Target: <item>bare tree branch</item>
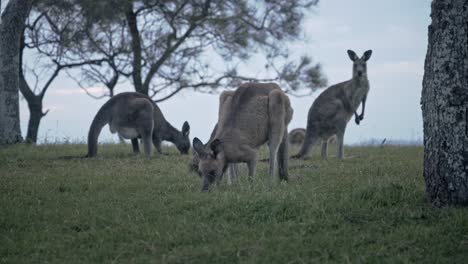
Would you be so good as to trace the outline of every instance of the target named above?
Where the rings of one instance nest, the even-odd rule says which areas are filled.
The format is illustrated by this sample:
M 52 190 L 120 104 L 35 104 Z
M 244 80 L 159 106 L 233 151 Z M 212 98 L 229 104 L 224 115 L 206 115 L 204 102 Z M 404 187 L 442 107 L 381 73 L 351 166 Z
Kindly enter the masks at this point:
M 66 71 L 68 77 L 75 81 L 84 92 L 89 96 L 94 99 L 100 99 L 111 96 L 109 94 L 105 94 L 105 93 L 101 95 L 97 96 L 89 92 L 88 88 L 85 87 L 78 78 L 77 78 L 72 74 L 69 73 L 69 71 Z
M 180 37 L 174 45 L 168 46 L 161 57 L 151 66 L 143 84 L 143 87 L 149 87 L 149 85 L 156 72 L 171 55 L 190 35 L 197 27 L 199 25 L 198 23 L 208 15 L 208 11 L 210 6 L 211 0 L 205 0 L 204 7 L 201 15 L 193 20 L 186 32 Z
M 270 82 L 278 80 L 276 79 L 261 79 L 242 76 L 236 75 L 227 74 L 222 76 L 221 76 L 214 80 L 210 82 L 202 82 L 191 84 L 180 85 L 172 92 L 168 95 L 154 100 L 157 104 L 157 102 L 161 102 L 171 98 L 172 97 L 181 91 L 185 89 L 193 89 L 195 90 L 202 87 L 216 87 L 220 85 L 223 80 L 230 79 L 232 83 L 232 81 L 236 81 L 259 82 Z M 173 82 L 171 83 L 177 83 L 177 80 L 172 80 Z M 156 95 L 157 93 L 153 94 Z
M 109 90 L 109 94 L 113 96 L 113 88 L 122 80 L 130 80 L 134 86 L 136 91 L 147 94 L 159 101 L 170 99 L 181 91 L 189 89 L 199 92 L 217 91 L 215 89 L 250 81 L 276 81 L 289 93 L 295 96 L 304 96 L 327 84 L 319 64 L 312 64 L 310 60 L 299 58 L 287 48 L 288 41 L 300 39 L 301 27 L 305 12 L 317 4 L 317 0 L 277 1 L 254 2 L 229 0 L 223 1 L 200 0 L 196 1 L 184 0 L 159 1 L 155 0 L 104 0 L 94 3 L 86 1 L 70 0 L 70 4 L 77 7 L 70 8 L 75 20 L 64 20 L 59 16 L 60 12 L 50 13 L 44 24 L 51 24 L 45 33 L 37 35 L 36 40 L 44 54 L 52 56 L 56 55 L 59 62 L 78 61 L 103 58 L 102 65 L 87 64 L 80 67 L 81 75 L 74 78 L 82 83 L 105 85 Z M 258 55 L 263 56 L 268 68 L 258 70 L 253 74 L 243 72 L 239 74 L 237 70 L 244 68 L 250 58 Z M 64 38 L 48 38 L 48 31 Z M 107 3 L 113 3 L 117 7 L 110 12 Z M 43 44 L 49 41 L 51 45 Z M 62 39 L 68 43 L 61 43 Z

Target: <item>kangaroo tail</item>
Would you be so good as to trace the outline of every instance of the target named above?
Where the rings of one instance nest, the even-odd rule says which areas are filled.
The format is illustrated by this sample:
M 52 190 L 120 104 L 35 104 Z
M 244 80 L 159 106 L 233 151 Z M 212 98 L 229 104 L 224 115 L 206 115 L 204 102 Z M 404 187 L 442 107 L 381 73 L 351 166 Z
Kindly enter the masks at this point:
M 111 118 L 110 109 L 110 105 L 108 101 L 107 103 L 102 106 L 97 113 L 92 122 L 89 130 L 88 137 L 88 152 L 87 157 L 95 157 L 97 154 L 98 137 L 103 127 L 110 122 L 110 116 Z
M 305 136 L 304 141 L 299 152 L 295 155 L 290 158 L 296 159 L 303 158 L 304 158 L 308 155 L 311 150 L 317 139 L 317 137 L 315 134 L 315 127 L 311 126 L 308 125 L 307 127 Z

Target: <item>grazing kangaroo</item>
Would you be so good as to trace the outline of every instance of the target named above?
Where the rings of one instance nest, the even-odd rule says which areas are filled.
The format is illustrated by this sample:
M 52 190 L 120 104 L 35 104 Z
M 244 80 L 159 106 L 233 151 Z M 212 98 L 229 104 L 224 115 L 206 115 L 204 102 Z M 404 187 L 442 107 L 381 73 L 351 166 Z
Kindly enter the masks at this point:
M 226 91 L 222 92 L 219 98 L 218 116 L 222 115 L 221 114 L 222 109 L 227 109 L 225 108 L 230 107 L 230 102 L 232 97 L 234 93 L 234 91 Z M 198 167 L 199 161 L 200 161 L 199 156 L 195 150 L 193 148 L 192 152 L 193 154 L 192 159 L 189 165 L 189 169 L 192 171 L 198 171 Z M 209 145 L 215 138 L 218 127 L 218 124 L 216 124 L 211 133 L 208 141 L 205 145 L 205 147 L 208 147 Z
M 220 115 L 222 109 L 225 109 L 230 106 L 231 99 L 235 91 L 224 91 L 220 96 L 219 104 L 218 115 Z M 192 153 L 192 159 L 189 164 L 189 170 L 198 173 L 201 178 L 203 176 L 199 170 L 199 164 L 200 160 L 199 156 L 193 148 Z M 228 173 L 229 175 L 228 180 L 228 184 L 231 185 L 236 177 L 237 177 L 237 173 L 238 169 L 237 164 L 232 163 L 228 165 Z M 208 142 L 203 147 L 208 148 L 211 143 L 215 138 L 218 127 L 218 124 L 216 124 L 211 133 Z
M 244 162 L 247 163 L 249 176 L 254 176 L 256 167 L 256 152 L 261 145 L 268 142 L 270 154 L 270 179 L 272 180 L 276 172 L 276 166 L 278 165 L 280 179 L 287 180 L 288 174 L 288 152 L 287 127 L 293 114 L 289 99 L 284 93 L 279 86 L 273 83 L 247 83 L 240 86 L 231 96 L 228 94 L 220 97 L 220 101 L 225 103 L 220 104 L 217 128 L 209 147 L 205 146 L 198 138 L 194 138 L 193 147 L 199 157 L 199 170 L 203 178 L 202 190 L 207 191 L 211 184 L 221 179 L 229 164 Z
M 189 170 L 194 172 L 198 172 L 198 169 L 200 160 L 199 156 L 195 150 L 196 149 L 192 149 L 192 158 L 189 164 Z M 209 146 L 209 145 L 214 139 L 215 134 L 216 136 L 217 125 L 218 124 L 216 124 L 211 133 L 208 141 L 204 146 L 205 148 Z M 201 177 L 201 174 L 200 175 Z
M 305 158 L 310 152 L 314 144 L 320 139 L 322 139 L 322 145 L 321 154 L 322 158 L 326 158 L 328 146 L 328 139 L 336 134 L 337 142 L 337 157 L 342 160 L 344 156 L 343 144 L 343 140 L 347 123 L 354 114 L 356 124 L 363 120 L 367 95 L 369 91 L 369 82 L 367 76 L 367 68 L 366 63 L 371 56 L 372 50 L 366 51 L 360 59 L 353 50 L 346 51 L 353 63 L 352 79 L 341 83 L 336 84 L 328 88 L 318 96 L 309 110 L 305 140 L 298 154 L 291 158 Z M 362 101 L 362 111 L 360 115 L 357 114 L 357 109 Z
M 192 159 L 189 164 L 189 171 L 196 172 L 197 172 L 200 177 L 204 177 L 203 176 L 199 170 L 199 166 L 200 160 L 199 156 L 195 150 L 192 150 Z M 233 184 L 234 181 L 237 176 L 238 172 L 238 169 L 237 164 L 232 163 L 228 165 L 228 175 L 229 175 L 228 179 L 228 183 L 229 185 Z M 216 133 L 217 128 L 217 124 L 216 124 L 211 134 L 209 141 L 205 144 L 204 145 L 205 148 L 208 148 L 210 144 L 214 139 L 214 137 Z M 219 181 L 221 180 L 220 178 Z
M 288 135 L 289 144 L 292 145 L 296 145 L 301 146 L 304 140 L 306 132 L 306 129 L 302 128 L 297 128 L 292 130 L 291 130 Z
M 182 133 L 167 122 L 158 106 L 148 96 L 135 92 L 124 92 L 116 95 L 107 101 L 99 110 L 93 120 L 88 135 L 88 152 L 87 157 L 95 157 L 97 153 L 98 137 L 103 127 L 108 124 L 112 133 L 118 132 L 122 137 L 131 140 L 134 153 L 139 153 L 138 137 L 142 139 L 144 147 L 144 151 L 147 156 L 151 156 L 151 143 L 153 143 L 158 153 L 161 153 L 161 142 L 164 140 L 174 143 L 179 151 L 183 154 L 188 154 L 190 147 L 189 131 L 190 127 L 187 121 L 182 125 Z

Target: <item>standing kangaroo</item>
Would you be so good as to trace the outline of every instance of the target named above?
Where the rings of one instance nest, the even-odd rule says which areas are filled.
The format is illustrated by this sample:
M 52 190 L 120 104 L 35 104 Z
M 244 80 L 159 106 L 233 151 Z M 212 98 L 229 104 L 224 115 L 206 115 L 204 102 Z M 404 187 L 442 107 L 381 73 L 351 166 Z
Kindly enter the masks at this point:
M 328 139 L 336 134 L 337 140 L 337 157 L 342 160 L 344 156 L 343 144 L 343 140 L 347 124 L 353 115 L 355 116 L 355 121 L 358 126 L 363 119 L 367 95 L 369 91 L 369 82 L 367 76 L 367 68 L 366 63 L 371 56 L 372 50 L 366 51 L 360 59 L 353 50 L 346 51 L 353 63 L 352 79 L 344 82 L 333 85 L 320 94 L 311 107 L 308 114 L 307 126 L 305 140 L 298 154 L 295 155 L 291 158 L 305 158 L 310 152 L 314 144 L 320 139 L 322 140 L 321 157 L 327 158 Z M 362 101 L 362 111 L 360 115 L 357 114 L 357 109 Z
M 276 172 L 276 166 L 278 165 L 280 179 L 287 180 L 288 174 L 288 152 L 287 127 L 292 117 L 293 112 L 289 99 L 284 93 L 279 86 L 273 83 L 248 83 L 240 86 L 231 96 L 219 99 L 227 101 L 220 106 L 217 128 L 209 147 L 204 145 L 198 138 L 194 138 L 193 147 L 199 157 L 199 170 L 203 178 L 202 190 L 207 191 L 211 184 L 221 179 L 229 164 L 243 162 L 247 163 L 249 176 L 255 176 L 257 149 L 268 141 L 270 156 L 270 179 L 272 180 Z
M 161 143 L 164 139 L 175 144 L 179 151 L 183 154 L 187 154 L 190 148 L 190 144 L 189 133 L 190 127 L 187 121 L 182 125 L 182 133 L 167 122 L 158 106 L 148 96 L 135 92 L 125 92 L 114 96 L 105 103 L 99 110 L 93 120 L 88 135 L 88 152 L 87 157 L 95 157 L 97 153 L 98 137 L 103 127 L 108 124 L 112 133 L 118 132 L 122 137 L 131 140 L 134 153 L 139 153 L 138 137 L 142 139 L 144 147 L 144 151 L 147 156 L 151 156 L 151 143 L 153 143 L 158 153 L 161 153 Z

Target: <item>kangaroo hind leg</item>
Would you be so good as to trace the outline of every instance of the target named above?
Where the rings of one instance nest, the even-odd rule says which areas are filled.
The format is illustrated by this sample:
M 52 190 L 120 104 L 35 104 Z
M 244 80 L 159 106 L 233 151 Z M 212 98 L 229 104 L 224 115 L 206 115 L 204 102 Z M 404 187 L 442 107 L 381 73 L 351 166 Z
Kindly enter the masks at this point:
M 344 124 L 339 130 L 336 135 L 337 137 L 337 141 L 336 139 L 337 145 L 337 155 L 338 159 L 344 159 L 344 137 L 346 126 L 346 124 Z
M 279 148 L 277 157 L 279 173 L 280 180 L 284 180 L 287 181 L 288 179 L 288 159 L 289 159 L 288 155 L 288 151 L 289 143 L 287 139 L 288 136 L 286 128 L 283 135 L 283 138 Z
M 151 150 L 153 131 L 154 127 L 153 108 L 152 104 L 148 102 L 146 104 L 142 104 L 138 112 L 138 116 L 135 121 L 138 131 L 141 136 L 144 148 L 145 156 L 151 156 Z
M 269 156 L 270 170 L 269 172 L 270 176 L 270 180 L 272 183 L 276 172 L 277 159 L 278 151 L 283 140 L 287 141 L 284 136 L 286 132 L 287 133 L 286 129 L 285 120 L 286 115 L 285 106 L 286 105 L 284 95 L 282 91 L 275 91 L 270 92 L 269 97 L 268 109 L 269 113 L 269 125 L 268 129 L 269 133 L 268 137 L 270 157 Z
M 132 139 L 131 140 L 132 146 L 134 154 L 139 154 L 140 152 L 138 138 L 134 138 Z
M 327 159 L 328 149 L 328 139 L 323 139 L 321 146 L 321 155 L 322 159 Z

